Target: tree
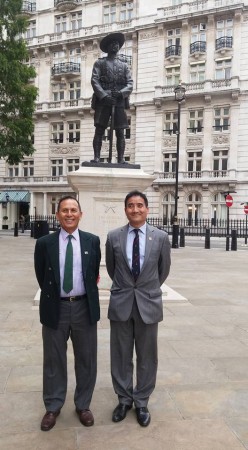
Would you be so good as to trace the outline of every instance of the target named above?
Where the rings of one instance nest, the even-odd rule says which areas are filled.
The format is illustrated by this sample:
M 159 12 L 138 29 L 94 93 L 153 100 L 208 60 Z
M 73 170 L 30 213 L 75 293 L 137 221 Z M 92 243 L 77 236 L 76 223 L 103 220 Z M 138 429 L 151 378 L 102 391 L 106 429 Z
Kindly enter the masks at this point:
M 32 155 L 34 148 L 32 144 L 32 136 L 34 129 L 33 118 L 32 118 L 35 108 L 35 101 L 37 94 L 37 89 L 30 84 L 30 79 L 35 77 L 35 71 L 33 67 L 27 65 L 27 61 L 29 56 L 25 42 L 22 36 L 27 27 L 27 22 L 22 13 L 22 0 L 0 0 L 0 9 L 1 13 L 0 18 L 0 157 L 4 158 L 11 164 L 17 163 L 22 160 L 24 156 Z

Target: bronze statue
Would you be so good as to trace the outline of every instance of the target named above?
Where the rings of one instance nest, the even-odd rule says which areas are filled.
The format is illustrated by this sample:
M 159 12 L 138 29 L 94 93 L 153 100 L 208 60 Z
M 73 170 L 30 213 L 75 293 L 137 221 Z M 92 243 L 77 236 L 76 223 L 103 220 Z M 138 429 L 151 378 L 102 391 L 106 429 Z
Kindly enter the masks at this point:
M 92 72 L 91 82 L 94 92 L 92 100 L 92 107 L 95 111 L 94 117 L 95 133 L 93 141 L 94 155 L 94 159 L 90 162 L 99 163 L 103 136 L 111 117 L 109 157 L 108 162 L 111 162 L 112 156 L 112 152 L 113 130 L 115 130 L 118 163 L 125 163 L 124 157 L 125 147 L 124 129 L 129 128 L 125 109 L 129 109 L 129 97 L 133 88 L 133 80 L 127 63 L 117 56 L 119 49 L 123 46 L 125 39 L 123 33 L 111 33 L 102 39 L 100 43 L 100 49 L 105 53 L 107 53 L 107 57 L 99 58 L 94 64 Z

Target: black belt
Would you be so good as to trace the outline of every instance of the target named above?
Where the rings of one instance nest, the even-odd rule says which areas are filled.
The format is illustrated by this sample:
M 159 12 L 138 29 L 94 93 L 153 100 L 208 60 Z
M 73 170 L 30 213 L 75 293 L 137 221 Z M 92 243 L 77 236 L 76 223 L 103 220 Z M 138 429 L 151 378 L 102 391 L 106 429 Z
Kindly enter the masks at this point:
M 86 294 L 85 295 L 75 296 L 65 297 L 61 297 L 61 300 L 66 301 L 72 302 L 82 300 L 86 298 L 87 297 Z

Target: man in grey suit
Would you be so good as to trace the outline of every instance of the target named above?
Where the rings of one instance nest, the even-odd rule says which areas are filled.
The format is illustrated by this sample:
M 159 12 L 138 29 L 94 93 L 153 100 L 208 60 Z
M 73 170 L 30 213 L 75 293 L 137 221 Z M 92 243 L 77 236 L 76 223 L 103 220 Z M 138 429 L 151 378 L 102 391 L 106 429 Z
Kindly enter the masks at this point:
M 125 212 L 130 224 L 108 232 L 106 247 L 106 267 L 112 283 L 108 316 L 111 328 L 111 371 L 113 386 L 119 400 L 119 404 L 113 412 L 112 421 L 118 422 L 124 419 L 128 410 L 135 404 L 137 420 L 140 425 L 145 427 L 149 425 L 151 418 L 147 406 L 149 398 L 155 387 L 157 370 L 157 344 L 158 324 L 163 318 L 163 311 L 161 286 L 168 276 L 170 268 L 170 245 L 167 233 L 151 226 L 145 222 L 149 211 L 147 198 L 142 192 L 132 191 L 125 197 Z M 137 359 L 136 372 L 136 385 L 133 387 L 133 352 L 135 346 Z
M 40 301 L 40 320 L 42 324 L 43 350 L 43 396 L 46 412 L 41 422 L 41 431 L 48 431 L 55 426 L 56 420 L 65 401 L 67 388 L 67 342 L 70 336 L 72 340 L 75 362 L 76 387 L 74 397 L 76 412 L 81 423 L 86 427 L 94 425 L 94 417 L 89 408 L 96 380 L 97 366 L 97 322 L 100 317 L 99 297 L 97 284 L 99 275 L 99 268 L 101 256 L 99 237 L 87 232 L 78 229 L 78 224 L 82 216 L 82 211 L 79 203 L 73 196 L 67 196 L 60 199 L 56 215 L 61 225 L 61 230 L 38 239 L 35 248 L 35 272 L 41 290 Z

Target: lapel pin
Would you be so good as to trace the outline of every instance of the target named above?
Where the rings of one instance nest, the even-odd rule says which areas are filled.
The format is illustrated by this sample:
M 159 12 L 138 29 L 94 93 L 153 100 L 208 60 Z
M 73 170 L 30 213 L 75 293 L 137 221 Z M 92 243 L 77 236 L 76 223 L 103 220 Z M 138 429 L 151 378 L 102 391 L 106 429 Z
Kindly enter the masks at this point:
M 88 254 L 88 251 L 83 252 L 86 254 Z
M 149 237 L 150 242 L 152 239 L 152 237 Z

